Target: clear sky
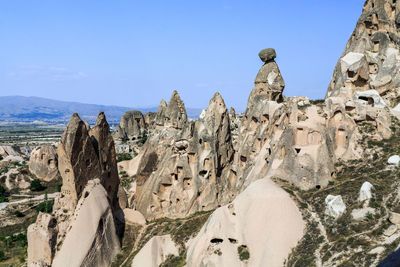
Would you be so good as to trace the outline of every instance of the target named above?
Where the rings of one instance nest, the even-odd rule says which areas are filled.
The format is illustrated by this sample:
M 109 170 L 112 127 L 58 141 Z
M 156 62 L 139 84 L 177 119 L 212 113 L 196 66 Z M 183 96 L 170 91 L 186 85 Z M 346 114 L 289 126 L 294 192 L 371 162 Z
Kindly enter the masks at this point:
M 178 90 L 187 107 L 205 108 L 216 90 L 221 93 L 228 107 L 233 106 L 238 110 L 244 110 L 258 70 L 262 64 L 257 55 L 260 49 L 271 47 L 276 49 L 278 62 L 286 84 L 284 94 L 288 96 L 305 95 L 315 99 L 324 97 L 329 82 L 335 65 L 340 56 L 362 10 L 364 0 L 289 0 L 285 1 L 183 0 L 138 1 L 117 0 L 0 0 L 0 95 L 13 95 L 36 96 L 78 102 L 138 107 L 157 106 L 162 97 L 168 101 L 173 89 Z

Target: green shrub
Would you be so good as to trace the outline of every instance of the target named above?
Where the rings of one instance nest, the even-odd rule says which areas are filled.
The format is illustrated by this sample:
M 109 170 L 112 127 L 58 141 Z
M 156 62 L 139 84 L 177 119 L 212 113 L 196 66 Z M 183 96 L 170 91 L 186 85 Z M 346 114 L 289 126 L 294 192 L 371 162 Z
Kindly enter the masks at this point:
M 47 193 L 45 193 L 44 201 L 37 206 L 36 209 L 37 212 L 51 213 L 53 208 L 54 201 L 52 200 L 48 200 Z
M 117 162 L 125 161 L 127 160 L 131 160 L 132 158 L 132 156 L 128 153 L 120 153 L 118 154 L 117 155 Z
M 140 140 L 139 141 L 139 145 L 143 145 L 147 140 L 148 139 L 147 132 L 148 131 L 144 131 L 144 132 Z
M 4 196 L 0 196 L 0 203 L 7 202 L 9 202 L 8 198 Z
M 21 212 L 17 210 L 17 211 L 14 212 L 14 214 L 15 216 L 20 218 L 25 216 L 26 215 Z
M 4 251 L 0 251 L 0 261 L 4 261 L 6 258 Z
M 47 187 L 44 187 L 39 179 L 35 179 L 31 182 L 30 186 L 30 190 L 33 191 L 42 191 Z
M 249 259 L 250 258 L 250 254 L 248 249 L 246 245 L 243 245 L 239 246 L 237 250 L 238 250 L 238 254 L 241 261 L 244 261 Z

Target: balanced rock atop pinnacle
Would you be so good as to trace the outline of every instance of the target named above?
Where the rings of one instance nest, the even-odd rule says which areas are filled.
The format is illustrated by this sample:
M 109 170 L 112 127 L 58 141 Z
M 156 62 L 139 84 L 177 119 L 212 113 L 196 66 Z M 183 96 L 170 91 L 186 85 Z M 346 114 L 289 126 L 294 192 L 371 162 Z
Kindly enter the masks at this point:
M 284 98 L 282 93 L 285 87 L 285 83 L 279 68 L 277 64 L 274 60 L 276 56 L 276 51 L 272 48 L 268 48 L 260 51 L 259 54 L 260 59 L 265 63 L 260 69 L 255 79 L 255 86 L 251 92 L 248 101 L 246 112 L 247 117 L 261 109 L 261 107 L 265 105 L 265 101 L 273 101 L 282 102 Z
M 267 48 L 260 51 L 258 55 L 263 62 L 267 62 L 275 59 L 276 57 L 276 53 L 275 49 L 271 48 Z

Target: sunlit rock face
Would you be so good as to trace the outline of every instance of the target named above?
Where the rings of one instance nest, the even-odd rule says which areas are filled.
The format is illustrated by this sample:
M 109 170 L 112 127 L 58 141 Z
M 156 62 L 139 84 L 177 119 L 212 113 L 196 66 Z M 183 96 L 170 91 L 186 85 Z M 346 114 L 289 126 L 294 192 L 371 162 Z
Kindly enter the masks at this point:
M 400 65 L 400 56 L 399 52 L 400 44 L 399 30 L 400 26 L 400 3 L 396 1 L 367 0 L 364 5 L 362 13 L 340 59 L 337 64 L 330 84 L 326 96 L 327 97 L 343 95 L 351 98 L 356 91 L 376 90 L 390 107 L 394 107 L 398 104 L 396 99 L 399 95 L 400 78 L 398 70 Z
M 58 166 L 63 182 L 60 194 L 56 197 L 52 215 L 46 214 L 39 215 L 36 223 L 29 227 L 28 236 L 28 266 L 35 266 L 42 263 L 46 266 L 108 266 L 120 249 L 120 239 L 119 234 L 124 223 L 118 219 L 117 215 L 120 211 L 118 197 L 119 180 L 117 168 L 114 142 L 107 122 L 104 113 L 100 112 L 93 128 L 89 129 L 77 114 L 73 114 L 61 139 L 57 149 Z M 36 247 L 41 245 L 42 249 L 37 249 Z

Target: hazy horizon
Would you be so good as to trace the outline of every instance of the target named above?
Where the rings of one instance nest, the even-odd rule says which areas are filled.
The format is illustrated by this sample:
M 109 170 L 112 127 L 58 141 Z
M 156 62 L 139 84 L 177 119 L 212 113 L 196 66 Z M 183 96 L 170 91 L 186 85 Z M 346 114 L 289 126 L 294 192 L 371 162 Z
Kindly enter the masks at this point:
M 177 89 L 188 108 L 205 108 L 215 92 L 220 92 L 228 107 L 232 106 L 238 110 L 244 110 L 256 75 L 262 64 L 257 55 L 260 49 L 273 46 L 277 52 L 277 61 L 286 84 L 284 94 L 288 96 L 305 95 L 313 99 L 324 98 L 335 65 L 341 54 L 361 12 L 362 0 L 343 1 L 286 1 L 285 5 L 272 1 L 214 1 L 192 2 L 178 1 L 145 3 L 133 1 L 106 2 L 100 1 L 59 1 L 21 2 L 5 0 L 0 5 L 0 26 L 2 46 L 0 69 L 0 95 L 37 96 L 56 100 L 127 107 L 157 107 L 162 98 L 168 101 L 173 90 Z

